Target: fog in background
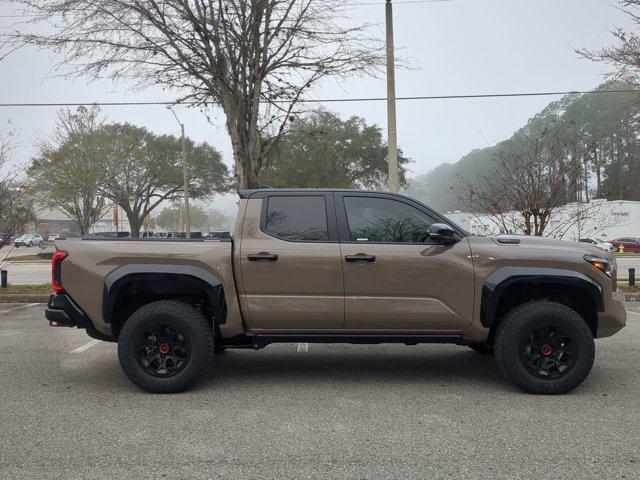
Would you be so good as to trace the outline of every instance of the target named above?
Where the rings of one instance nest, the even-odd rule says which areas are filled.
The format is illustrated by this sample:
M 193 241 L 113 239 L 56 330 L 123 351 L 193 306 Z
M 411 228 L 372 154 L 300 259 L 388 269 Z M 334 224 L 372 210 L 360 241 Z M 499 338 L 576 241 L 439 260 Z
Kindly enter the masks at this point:
M 608 67 L 580 59 L 573 48 L 599 48 L 613 42 L 609 29 L 627 24 L 627 18 L 610 4 L 595 0 L 454 0 L 445 2 L 395 5 L 395 39 L 399 56 L 409 60 L 414 68 L 397 70 L 397 96 L 404 96 L 578 90 L 592 90 L 601 83 Z M 443 162 L 454 162 L 473 149 L 487 146 L 505 139 L 556 97 L 406 101 L 398 102 L 398 142 L 405 153 L 415 161 L 410 168 L 411 176 L 425 173 Z M 134 91 L 124 84 L 113 84 L 107 81 L 69 80 L 55 77 L 54 60 L 50 52 L 24 48 L 0 63 L 0 103 L 31 102 L 151 101 L 174 100 L 178 95 L 158 89 Z M 26 164 L 33 153 L 34 140 L 53 128 L 57 108 L 0 108 L 0 123 L 10 120 L 21 132 L 24 143 L 16 159 L 17 164 Z M 207 112 L 211 119 L 198 109 L 177 106 L 176 112 L 186 125 L 187 134 L 194 139 L 211 143 L 223 153 L 225 163 L 232 166 L 232 154 L 221 110 L 212 106 Z M 135 123 L 156 132 L 179 135 L 179 127 L 170 112 L 163 106 L 103 107 L 103 113 L 112 121 Z M 384 97 L 387 93 L 383 75 L 378 79 L 354 78 L 347 82 L 327 81 L 313 93 L 316 98 Z M 346 117 L 357 115 L 386 129 L 386 106 L 384 102 L 327 103 L 323 106 Z M 384 38 L 384 6 L 382 2 L 374 5 L 353 6 L 353 16 L 375 24 L 374 29 Z M 207 204 L 230 214 L 234 212 L 236 199 L 234 194 L 215 198 Z M 0 7 L 0 25 L 6 29 L 17 20 L 8 7 Z

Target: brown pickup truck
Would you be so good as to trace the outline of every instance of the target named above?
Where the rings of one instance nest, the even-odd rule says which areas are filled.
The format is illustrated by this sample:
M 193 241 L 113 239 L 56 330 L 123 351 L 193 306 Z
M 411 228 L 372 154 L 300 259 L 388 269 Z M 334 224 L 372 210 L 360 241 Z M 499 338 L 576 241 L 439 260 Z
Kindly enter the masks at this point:
M 527 392 L 552 394 L 570 391 L 586 379 L 594 360 L 594 338 L 611 336 L 626 324 L 624 297 L 616 288 L 616 263 L 613 255 L 583 244 L 523 236 L 474 237 L 440 214 L 411 198 L 396 194 L 351 190 L 300 190 L 266 189 L 241 191 L 234 237 L 231 241 L 172 239 L 110 239 L 90 238 L 57 241 L 52 266 L 54 291 L 45 314 L 52 325 L 84 328 L 91 337 L 118 343 L 119 361 L 126 375 L 140 388 L 154 392 L 177 392 L 189 388 L 210 369 L 215 353 L 231 348 L 262 348 L 274 342 L 303 342 L 368 344 L 383 343 L 450 343 L 465 345 L 482 354 L 493 354 L 503 373 Z

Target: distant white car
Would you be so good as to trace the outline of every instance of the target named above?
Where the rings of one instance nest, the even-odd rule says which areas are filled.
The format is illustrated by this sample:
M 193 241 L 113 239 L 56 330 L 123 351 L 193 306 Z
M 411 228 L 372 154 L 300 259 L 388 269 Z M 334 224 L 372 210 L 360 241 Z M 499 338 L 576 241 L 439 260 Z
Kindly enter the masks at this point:
M 612 244 L 608 242 L 601 240 L 589 238 L 584 238 L 579 240 L 580 243 L 584 243 L 589 244 L 595 247 L 605 251 L 610 252 L 614 251 L 614 248 Z
M 42 235 L 37 234 L 26 234 L 16 238 L 14 241 L 14 247 L 27 246 L 25 247 L 39 246 L 43 241 Z

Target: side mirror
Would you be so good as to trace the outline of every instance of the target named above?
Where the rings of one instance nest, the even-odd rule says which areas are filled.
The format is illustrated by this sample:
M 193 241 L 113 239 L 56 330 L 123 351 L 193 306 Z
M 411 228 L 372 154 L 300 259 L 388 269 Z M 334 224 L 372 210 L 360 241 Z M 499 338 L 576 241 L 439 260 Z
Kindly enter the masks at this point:
M 436 223 L 431 225 L 429 233 L 429 239 L 434 242 L 439 244 L 448 245 L 455 243 L 455 239 L 454 237 L 455 233 L 454 229 L 450 226 L 446 224 L 440 223 Z

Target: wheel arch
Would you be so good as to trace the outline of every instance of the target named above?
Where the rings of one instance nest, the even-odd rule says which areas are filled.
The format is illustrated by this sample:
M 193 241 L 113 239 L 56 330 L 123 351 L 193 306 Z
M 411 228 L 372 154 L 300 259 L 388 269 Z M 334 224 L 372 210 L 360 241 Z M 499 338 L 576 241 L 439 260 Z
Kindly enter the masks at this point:
M 550 268 L 524 267 L 504 267 L 497 270 L 486 279 L 482 290 L 481 311 L 480 318 L 483 326 L 494 329 L 506 312 L 515 306 L 526 302 L 545 299 L 561 303 L 573 309 L 582 316 L 595 334 L 597 330 L 597 313 L 604 311 L 604 302 L 602 288 L 595 280 L 582 273 L 570 270 Z
M 110 273 L 105 279 L 103 293 L 103 320 L 111 325 L 116 337 L 126 318 L 121 318 L 132 312 L 128 310 L 124 302 L 132 297 L 154 300 L 172 298 L 203 298 L 207 300 L 217 324 L 224 324 L 226 320 L 226 303 L 222 281 L 213 274 L 199 267 L 184 265 L 141 264 L 130 264 L 117 269 Z

